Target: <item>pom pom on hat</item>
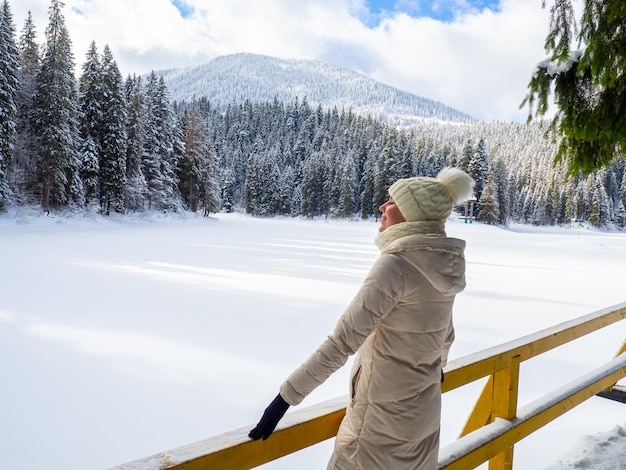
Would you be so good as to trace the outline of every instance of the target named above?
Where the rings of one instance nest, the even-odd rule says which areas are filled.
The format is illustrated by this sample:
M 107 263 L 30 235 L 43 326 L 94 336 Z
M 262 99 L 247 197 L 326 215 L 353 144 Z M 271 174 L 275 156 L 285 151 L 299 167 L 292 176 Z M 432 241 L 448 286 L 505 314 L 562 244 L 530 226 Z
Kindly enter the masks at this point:
M 440 171 L 436 178 L 424 177 L 415 177 L 398 180 L 389 188 L 389 192 L 405 219 L 410 222 L 419 221 L 429 221 L 446 220 L 452 212 L 453 205 L 464 201 L 472 195 L 474 181 L 468 174 L 457 168 L 447 167 Z

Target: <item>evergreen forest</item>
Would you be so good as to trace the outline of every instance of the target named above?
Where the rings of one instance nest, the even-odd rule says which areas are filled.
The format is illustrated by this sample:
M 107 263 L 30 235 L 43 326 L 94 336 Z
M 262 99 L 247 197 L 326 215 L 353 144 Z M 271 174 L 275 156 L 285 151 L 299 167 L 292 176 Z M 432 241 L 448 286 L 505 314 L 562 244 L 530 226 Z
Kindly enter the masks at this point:
M 572 173 L 564 162 L 555 160 L 559 143 L 547 138 L 541 123 L 445 123 L 429 120 L 407 126 L 394 126 L 348 109 L 309 104 L 306 96 L 260 102 L 248 100 L 217 106 L 206 96 L 183 102 L 172 102 L 163 78 L 154 73 L 122 77 L 109 46 L 90 45 L 76 79 L 70 36 L 62 14 L 62 1 L 52 0 L 44 41 L 41 45 L 30 14 L 18 36 L 7 0 L 3 0 L 0 18 L 0 213 L 20 206 L 35 206 L 44 211 L 91 211 L 104 214 L 137 212 L 150 210 L 203 212 L 241 211 L 258 216 L 285 216 L 363 218 L 378 217 L 378 208 L 387 198 L 387 189 L 396 179 L 412 176 L 435 176 L 445 165 L 464 168 L 476 181 L 476 218 L 488 224 L 506 224 L 510 221 L 540 225 L 587 223 L 597 227 L 624 228 L 626 224 L 626 160 L 621 155 L 604 168 L 587 174 Z

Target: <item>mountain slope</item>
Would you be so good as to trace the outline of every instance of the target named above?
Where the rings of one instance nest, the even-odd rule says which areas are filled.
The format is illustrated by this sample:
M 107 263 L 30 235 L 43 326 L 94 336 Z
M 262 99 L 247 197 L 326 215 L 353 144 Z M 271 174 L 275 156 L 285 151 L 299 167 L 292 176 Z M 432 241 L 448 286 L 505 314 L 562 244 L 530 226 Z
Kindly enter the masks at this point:
M 241 53 L 219 57 L 206 64 L 192 68 L 172 69 L 155 72 L 158 76 L 163 76 L 172 100 L 187 101 L 206 96 L 214 106 L 222 107 L 247 100 L 255 102 L 271 101 L 275 98 L 284 102 L 293 102 L 296 97 L 301 101 L 305 96 L 311 106 L 321 105 L 325 108 L 336 106 L 339 110 L 350 109 L 357 114 L 368 115 L 391 124 L 407 125 L 428 119 L 463 123 L 475 121 L 472 117 L 444 104 L 394 88 L 344 68 L 316 61 L 290 60 L 252 54 Z

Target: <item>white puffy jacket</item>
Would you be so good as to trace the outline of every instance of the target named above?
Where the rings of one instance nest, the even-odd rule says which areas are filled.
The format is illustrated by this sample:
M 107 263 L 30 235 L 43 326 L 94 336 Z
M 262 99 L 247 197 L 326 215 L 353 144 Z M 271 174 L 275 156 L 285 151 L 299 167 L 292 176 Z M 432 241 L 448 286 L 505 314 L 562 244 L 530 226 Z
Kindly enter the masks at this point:
M 297 405 L 314 389 L 345 363 L 349 356 L 357 352 L 351 376 L 350 391 L 352 399 L 337 435 L 334 452 L 328 465 L 329 469 L 435 470 L 437 466 L 441 404 L 440 387 L 440 374 L 454 336 L 452 312 L 455 295 L 465 288 L 464 240 L 442 236 L 409 235 L 398 238 L 385 247 L 366 278 L 363 285 L 338 322 L 333 332 L 305 362 L 290 375 L 280 388 L 281 395 L 291 405 Z

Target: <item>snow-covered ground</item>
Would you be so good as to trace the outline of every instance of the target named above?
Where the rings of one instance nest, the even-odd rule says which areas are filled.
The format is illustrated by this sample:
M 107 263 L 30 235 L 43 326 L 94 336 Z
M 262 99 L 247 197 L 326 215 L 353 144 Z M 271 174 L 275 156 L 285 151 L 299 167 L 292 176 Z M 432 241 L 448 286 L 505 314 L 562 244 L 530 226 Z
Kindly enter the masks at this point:
M 219 214 L 211 218 L 151 216 L 139 217 L 47 217 L 21 211 L 0 217 L 0 444 L 2 467 L 21 470 L 58 469 L 69 470 L 102 469 L 255 423 L 285 377 L 324 339 L 359 286 L 378 253 L 372 242 L 378 228 L 375 222 L 253 218 L 235 214 Z M 457 297 L 455 316 L 457 339 L 450 354 L 453 359 L 606 307 L 626 301 L 624 281 L 626 234 L 572 228 L 494 227 L 452 219 L 448 224 L 448 234 L 467 240 L 467 290 Z M 595 397 L 515 446 L 515 469 L 626 469 L 626 405 Z M 613 358 L 626 336 L 626 326 L 622 322 L 522 364 L 519 404 L 524 405 Z M 443 395 L 442 445 L 455 440 L 482 388 L 482 381 Z M 324 468 L 332 447 L 330 440 L 262 468 L 312 470 Z M 348 364 L 301 404 L 306 406 L 347 393 Z

